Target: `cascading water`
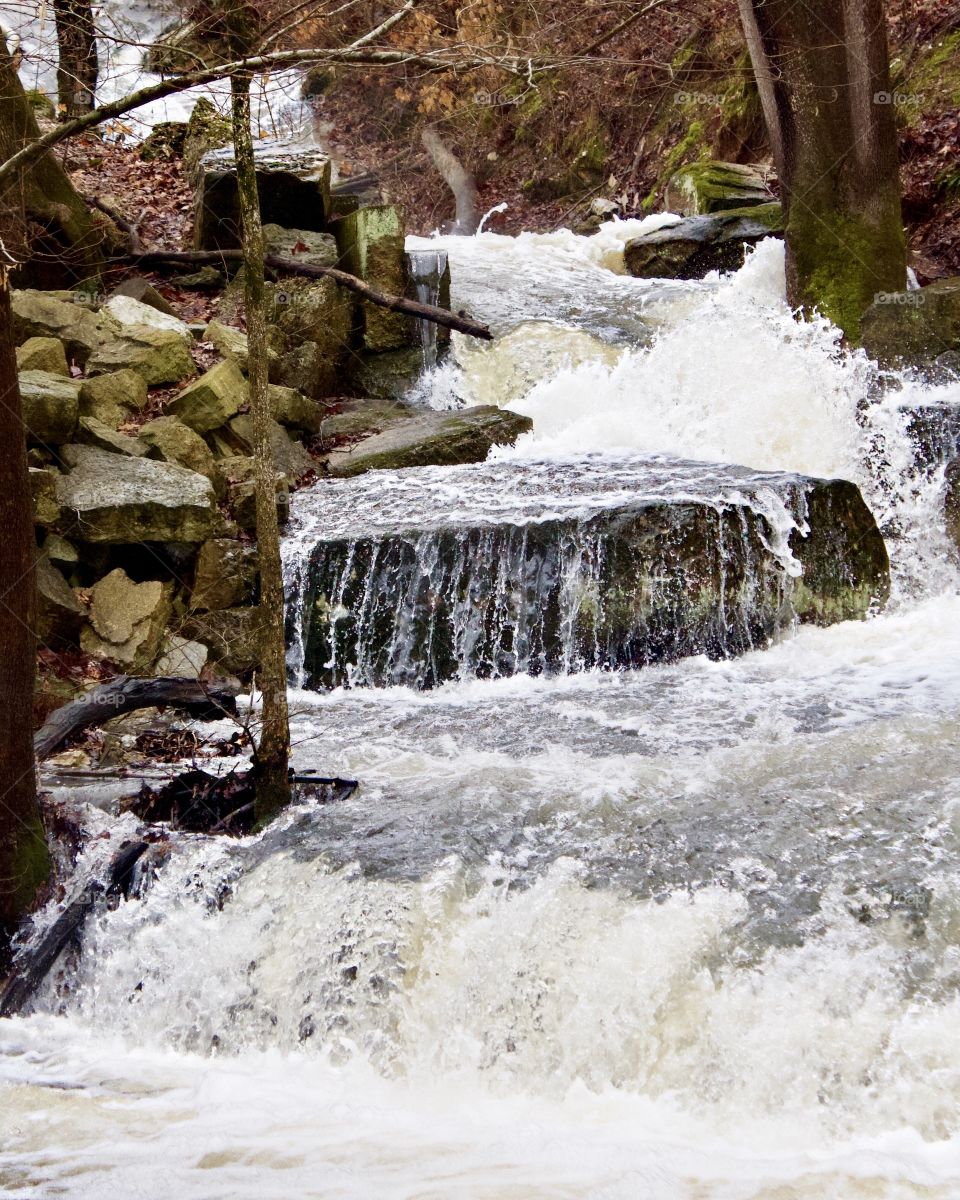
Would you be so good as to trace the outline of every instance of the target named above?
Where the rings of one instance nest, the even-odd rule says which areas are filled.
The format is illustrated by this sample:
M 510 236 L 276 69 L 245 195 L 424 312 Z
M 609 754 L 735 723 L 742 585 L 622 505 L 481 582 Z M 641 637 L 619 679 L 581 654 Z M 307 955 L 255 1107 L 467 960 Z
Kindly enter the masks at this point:
M 651 496 L 730 514 L 730 548 L 754 525 L 756 557 L 784 595 L 798 578 L 797 540 L 810 515 L 795 493 L 797 476 L 844 477 L 857 484 L 887 535 L 894 591 L 885 613 L 824 628 L 777 625 L 769 648 L 715 661 L 705 654 L 637 670 L 531 674 L 512 661 L 434 689 L 369 686 L 293 695 L 293 735 L 297 767 L 361 778 L 361 791 L 342 804 L 292 810 L 261 836 L 231 843 L 184 837 L 143 896 L 100 911 L 87 924 L 81 953 L 50 978 L 31 1015 L 0 1023 L 0 1194 L 87 1197 L 377 1197 L 476 1200 L 955 1197 L 960 1193 L 960 785 L 960 597 L 942 519 L 943 461 L 956 445 L 960 387 L 878 379 L 864 357 L 842 353 L 830 328 L 795 324 L 782 301 L 782 254 L 765 243 L 736 277 L 688 286 L 638 283 L 613 272 L 624 230 L 612 225 L 592 240 L 565 235 L 441 239 L 451 261 L 455 307 L 468 307 L 502 334 L 488 350 L 455 345 L 421 392 L 439 406 L 497 400 L 534 417 L 533 432 L 482 466 L 371 475 L 300 494 L 286 554 L 296 629 L 310 605 L 342 588 L 343 619 L 358 610 L 349 588 L 384 601 L 365 617 L 394 647 L 410 595 L 383 595 L 357 557 L 360 544 L 421 562 L 439 528 L 468 527 L 493 540 L 463 548 L 463 562 L 495 597 L 498 565 L 519 549 L 508 529 L 556 532 L 552 588 L 531 583 L 531 625 L 538 596 L 581 596 L 587 576 L 564 568 L 562 536 Z M 311 594 L 306 566 L 320 543 L 335 580 Z M 93 812 L 90 830 L 121 838 L 135 822 Z M 102 861 L 109 843 L 93 835 L 79 865 L 80 878 Z M 362 663 L 353 643 L 330 648 L 324 661 Z

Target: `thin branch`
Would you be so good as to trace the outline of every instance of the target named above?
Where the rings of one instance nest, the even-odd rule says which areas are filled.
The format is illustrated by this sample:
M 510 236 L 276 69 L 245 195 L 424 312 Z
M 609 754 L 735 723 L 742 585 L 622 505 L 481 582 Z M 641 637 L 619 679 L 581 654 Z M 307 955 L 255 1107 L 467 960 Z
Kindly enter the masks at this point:
M 600 48 L 630 28 L 650 12 L 671 2 L 671 0 L 652 0 L 645 7 L 634 13 L 598 39 L 576 56 L 578 59 L 589 58 Z
M 242 59 L 182 75 L 148 86 L 72 120 L 64 122 L 24 147 L 0 165 L 0 186 L 4 185 L 18 172 L 38 161 L 46 151 L 59 143 L 156 100 L 180 93 L 201 84 L 210 83 L 244 72 L 267 73 L 279 67 L 293 67 L 318 62 L 330 62 L 351 65 L 414 65 L 429 70 L 496 68 L 515 75 L 520 69 L 515 61 L 487 56 L 464 58 L 450 52 L 430 52 L 419 55 L 397 50 L 340 49 L 278 51 Z
M 269 254 L 264 260 L 264 265 L 272 269 L 310 278 L 330 278 L 376 305 L 407 314 L 485 341 L 494 339 L 490 329 L 464 315 L 379 291 L 357 277 L 336 268 L 303 263 L 292 259 Z M 132 254 L 116 260 L 143 267 L 153 267 L 165 264 L 179 264 L 198 265 L 242 260 L 241 250 L 222 250 L 218 251 L 158 251 L 141 254 Z

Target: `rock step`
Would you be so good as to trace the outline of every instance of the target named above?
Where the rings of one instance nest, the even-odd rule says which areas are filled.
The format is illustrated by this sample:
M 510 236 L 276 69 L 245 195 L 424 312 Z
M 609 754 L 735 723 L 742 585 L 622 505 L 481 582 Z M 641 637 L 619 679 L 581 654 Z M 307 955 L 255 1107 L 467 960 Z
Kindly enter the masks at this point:
M 648 468 L 634 463 L 617 482 L 565 516 L 579 501 L 561 488 L 540 498 L 544 482 L 534 472 L 513 511 L 510 480 L 500 467 L 483 466 L 484 490 L 474 489 L 470 468 L 452 472 L 398 472 L 378 494 L 389 498 L 375 511 L 366 509 L 364 480 L 318 484 L 295 504 L 299 560 L 288 546 L 289 630 L 308 688 L 345 684 L 434 686 L 450 679 L 635 667 L 703 653 L 720 659 L 761 645 L 795 621 L 823 624 L 862 617 L 889 593 L 889 562 L 882 537 L 855 484 L 790 476 L 754 475 L 716 468 L 726 482 L 720 495 L 703 486 L 703 466 L 679 463 L 671 467 L 673 483 L 664 488 L 662 460 Z M 778 551 L 777 523 L 790 511 L 797 527 Z M 591 470 L 602 477 L 603 464 L 586 464 L 579 485 L 589 490 Z

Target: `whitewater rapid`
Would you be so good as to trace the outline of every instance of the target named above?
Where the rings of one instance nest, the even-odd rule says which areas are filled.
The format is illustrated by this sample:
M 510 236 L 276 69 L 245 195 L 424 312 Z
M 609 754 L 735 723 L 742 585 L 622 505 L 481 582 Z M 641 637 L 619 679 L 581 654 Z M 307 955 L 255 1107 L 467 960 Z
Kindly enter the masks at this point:
M 621 271 L 626 228 L 613 224 L 592 240 L 567 234 L 446 240 L 459 306 L 491 322 L 501 335 L 488 351 L 461 344 L 419 390 L 423 404 L 499 402 L 533 417 L 533 433 L 475 474 L 476 488 L 445 495 L 443 472 L 355 482 L 372 523 L 428 503 L 489 511 L 518 502 L 497 474 L 510 464 L 570 505 L 569 464 L 590 452 L 628 490 L 630 454 L 669 454 L 752 469 L 846 476 L 858 483 L 887 532 L 896 585 L 889 610 L 866 621 L 793 631 L 766 649 L 724 662 L 697 658 L 641 671 L 457 682 L 431 691 L 365 688 L 291 696 L 296 766 L 363 780 L 346 803 L 291 811 L 261 837 L 232 842 L 185 838 L 143 898 L 100 913 L 86 930 L 82 955 L 49 982 L 32 1015 L 0 1023 L 0 1196 L 299 1197 L 406 1200 L 785 1200 L 960 1196 L 960 609 L 955 558 L 942 527 L 943 463 L 918 463 L 905 408 L 960 402 L 958 387 L 880 380 L 863 355 L 845 353 L 826 324 L 797 325 L 783 301 L 782 247 L 766 242 L 737 276 L 689 286 L 631 281 Z M 93 811 L 93 828 L 119 837 L 136 823 Z M 106 851 L 92 839 L 80 868 Z

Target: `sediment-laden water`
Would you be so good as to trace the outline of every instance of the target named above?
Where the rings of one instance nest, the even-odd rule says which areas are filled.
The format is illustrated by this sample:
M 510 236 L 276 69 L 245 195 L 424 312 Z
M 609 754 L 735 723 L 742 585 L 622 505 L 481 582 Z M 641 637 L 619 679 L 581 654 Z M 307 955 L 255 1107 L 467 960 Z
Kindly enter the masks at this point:
M 468 671 L 440 687 L 354 686 L 292 695 L 297 766 L 363 780 L 346 803 L 293 810 L 261 837 L 231 843 L 186 837 L 145 894 L 88 923 L 80 958 L 62 965 L 29 1015 L 0 1023 L 0 1194 L 13 1196 L 286 1197 L 506 1200 L 954 1197 L 960 1194 L 960 595 L 942 520 L 942 469 L 960 389 L 878 379 L 864 357 L 844 355 L 828 327 L 795 325 L 782 301 L 782 252 L 766 243 L 736 278 L 684 287 L 643 284 L 616 274 L 618 228 L 590 240 L 567 235 L 446 239 L 457 305 L 491 322 L 502 335 L 488 350 L 460 344 L 418 392 L 436 406 L 495 400 L 533 416 L 534 431 L 481 467 L 367 477 L 298 497 L 286 556 L 291 587 L 317 539 L 395 534 L 459 520 L 472 526 L 596 515 L 656 484 L 664 494 L 727 503 L 747 493 L 786 579 L 795 567 L 788 540 L 799 517 L 770 478 L 845 477 L 858 485 L 887 537 L 894 591 L 884 612 L 822 629 L 786 621 L 740 657 L 696 655 L 639 670 L 603 671 L 575 663 L 534 675 L 517 662 L 488 679 Z M 935 411 L 939 442 L 921 453 L 916 406 Z M 90 820 L 118 838 L 133 822 L 94 812 Z M 80 870 L 94 869 L 110 842 L 93 839 Z

